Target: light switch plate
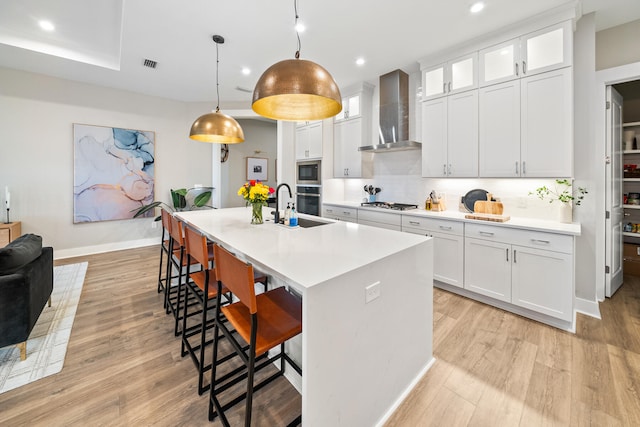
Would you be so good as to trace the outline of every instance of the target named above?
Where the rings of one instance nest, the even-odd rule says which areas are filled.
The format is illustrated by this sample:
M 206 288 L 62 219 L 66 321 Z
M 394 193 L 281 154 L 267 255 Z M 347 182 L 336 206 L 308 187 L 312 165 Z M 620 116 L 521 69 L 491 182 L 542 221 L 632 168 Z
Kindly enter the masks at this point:
M 380 285 L 380 281 L 378 281 L 370 285 L 365 288 L 365 303 L 368 303 L 378 298 L 381 294 Z

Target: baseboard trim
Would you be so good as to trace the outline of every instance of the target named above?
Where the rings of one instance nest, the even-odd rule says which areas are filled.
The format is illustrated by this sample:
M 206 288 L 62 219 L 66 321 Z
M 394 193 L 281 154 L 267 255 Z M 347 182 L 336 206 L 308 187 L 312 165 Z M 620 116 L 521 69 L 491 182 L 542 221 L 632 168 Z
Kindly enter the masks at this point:
M 576 297 L 574 300 L 574 305 L 575 311 L 580 313 L 597 319 L 601 319 L 601 315 L 599 309 L 599 305 L 597 301 L 592 301 Z
M 141 239 L 137 240 L 97 245 L 76 248 L 56 250 L 54 247 L 54 259 L 61 259 L 104 253 L 113 251 L 138 248 L 160 244 L 160 237 L 155 237 L 153 238 Z
M 416 377 L 412 381 L 403 392 L 396 400 L 383 416 L 376 424 L 376 427 L 382 427 L 389 419 L 407 397 L 410 393 L 433 365 L 435 363 L 436 359 L 432 357 L 430 361 L 424 366 Z

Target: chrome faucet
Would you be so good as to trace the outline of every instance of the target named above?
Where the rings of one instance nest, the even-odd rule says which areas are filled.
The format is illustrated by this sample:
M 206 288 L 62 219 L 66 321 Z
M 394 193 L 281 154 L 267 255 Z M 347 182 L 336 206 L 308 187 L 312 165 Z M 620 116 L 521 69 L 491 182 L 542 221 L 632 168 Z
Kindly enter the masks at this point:
M 275 216 L 274 220 L 276 224 L 278 224 L 280 219 L 279 216 L 279 198 L 278 196 L 280 188 L 284 186 L 288 189 L 290 199 L 291 198 L 293 198 L 290 186 L 286 183 L 282 183 L 277 186 L 275 193 L 275 203 L 276 205 Z

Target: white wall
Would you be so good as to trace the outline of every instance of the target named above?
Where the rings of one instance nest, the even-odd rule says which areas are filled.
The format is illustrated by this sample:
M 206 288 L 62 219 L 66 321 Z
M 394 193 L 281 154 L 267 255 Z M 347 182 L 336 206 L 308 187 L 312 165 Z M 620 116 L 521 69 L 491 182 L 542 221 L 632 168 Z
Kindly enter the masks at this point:
M 73 123 L 110 126 L 155 131 L 156 176 L 155 199 L 169 202 L 169 188 L 192 187 L 195 183 L 209 184 L 211 180 L 211 145 L 193 141 L 188 138 L 188 131 L 195 118 L 184 103 L 29 73 L 0 67 L 0 189 L 9 186 L 11 193 L 11 219 L 22 222 L 22 232 L 42 235 L 44 245 L 54 246 L 55 258 L 111 250 L 158 241 L 160 228 L 152 228 L 152 219 L 134 219 L 93 223 L 73 224 Z
M 230 145 L 229 159 L 221 165 L 223 185 L 221 189 L 222 207 L 237 207 L 246 206 L 243 198 L 237 195 L 237 190 L 247 181 L 246 168 L 247 157 L 256 157 L 268 159 L 268 178 L 265 183 L 275 188 L 276 184 L 275 170 L 276 166 L 277 138 L 277 123 L 258 120 L 237 120 L 242 127 L 245 138 L 245 142 L 241 144 L 234 144 Z

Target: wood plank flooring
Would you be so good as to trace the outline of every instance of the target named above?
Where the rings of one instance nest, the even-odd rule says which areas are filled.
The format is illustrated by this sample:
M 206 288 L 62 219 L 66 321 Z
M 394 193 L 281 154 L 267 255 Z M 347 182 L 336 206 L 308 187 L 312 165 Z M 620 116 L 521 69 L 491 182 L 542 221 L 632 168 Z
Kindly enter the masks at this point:
M 618 293 L 601 304 L 602 321 L 578 314 L 577 334 L 567 333 L 438 289 L 434 289 L 434 351 L 437 361 L 388 422 L 386 426 L 640 426 L 640 278 L 629 276 Z M 207 397 L 197 395 L 195 367 L 189 357 L 180 357 L 180 340 L 173 336 L 173 318 L 164 313 L 161 296 L 156 293 L 158 246 L 62 260 L 58 264 L 88 261 L 89 266 L 62 372 L 0 395 L 0 426 L 194 426 L 221 425 L 207 421 Z M 255 426 L 281 426 L 300 411 L 300 397 L 285 380 L 279 380 L 263 393 L 258 392 L 254 405 Z M 241 405 L 229 413 L 232 425 L 240 425 L 243 410 Z

